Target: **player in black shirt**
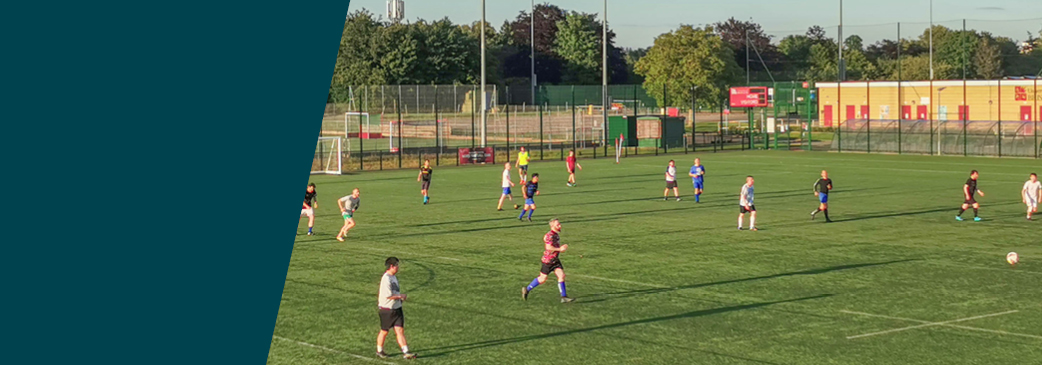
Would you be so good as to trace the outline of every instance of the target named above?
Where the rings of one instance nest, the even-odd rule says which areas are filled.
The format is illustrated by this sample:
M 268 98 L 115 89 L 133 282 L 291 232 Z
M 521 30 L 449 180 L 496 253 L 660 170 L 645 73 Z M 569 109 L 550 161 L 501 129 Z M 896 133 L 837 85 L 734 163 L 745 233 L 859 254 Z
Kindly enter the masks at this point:
M 528 222 L 532 221 L 531 217 L 534 212 L 536 205 L 534 201 L 534 197 L 539 194 L 538 188 L 539 174 L 533 174 L 530 181 L 527 181 L 522 187 L 523 196 L 525 200 L 524 203 L 524 209 L 519 217 L 519 220 L 523 220 L 526 212 L 528 213 Z
M 308 225 L 308 236 L 312 236 L 315 217 L 314 209 L 318 207 L 317 196 L 317 192 L 315 189 L 316 185 L 313 183 L 309 183 L 307 187 L 301 213 L 301 217 L 307 216 L 309 220 Z
M 981 222 L 981 218 L 978 215 L 979 204 L 975 199 L 974 194 L 979 194 L 979 196 L 984 197 L 983 191 L 979 190 L 977 185 L 977 181 L 979 174 L 977 170 L 972 170 L 970 176 L 970 177 L 966 182 L 963 189 L 964 201 L 961 207 L 960 213 L 956 216 L 956 220 L 963 221 L 962 214 L 966 211 L 968 207 L 972 206 L 974 213 L 974 221 Z
M 814 185 L 814 193 L 819 199 L 819 207 L 811 213 L 812 221 L 818 212 L 824 212 L 826 220 L 825 223 L 831 223 L 828 213 L 828 195 L 832 187 L 832 180 L 828 178 L 828 174 L 824 169 L 821 173 L 821 178 L 816 181 Z
M 421 192 L 424 198 L 423 204 L 425 205 L 429 203 L 429 197 L 428 192 L 431 180 L 432 170 L 429 159 L 425 160 L 424 164 L 421 168 L 418 176 L 416 181 L 422 181 Z

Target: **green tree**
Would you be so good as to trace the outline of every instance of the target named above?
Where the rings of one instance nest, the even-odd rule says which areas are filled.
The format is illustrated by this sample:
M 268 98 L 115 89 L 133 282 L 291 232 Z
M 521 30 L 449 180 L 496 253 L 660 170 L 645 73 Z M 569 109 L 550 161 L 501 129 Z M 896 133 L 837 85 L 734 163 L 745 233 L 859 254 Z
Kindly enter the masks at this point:
M 689 25 L 683 25 L 677 29 L 657 37 L 645 56 L 636 63 L 636 72 L 645 78 L 643 85 L 649 94 L 656 98 L 661 106 L 663 101 L 663 88 L 665 87 L 669 96 L 668 101 L 669 105 L 689 105 L 691 100 L 691 88 L 696 85 L 698 102 L 707 105 L 717 105 L 728 94 L 728 86 L 734 84 L 740 78 L 740 69 L 734 59 L 734 52 L 721 38 L 715 35 L 712 27 L 696 28 Z
M 580 84 L 587 85 L 600 83 L 601 55 L 601 45 L 596 32 L 597 28 L 596 22 L 591 15 L 572 12 L 557 24 L 558 32 L 554 44 L 554 48 L 560 57 L 564 60 L 566 72 L 562 77 L 562 82 L 568 84 Z
M 985 37 L 980 41 L 974 60 L 975 67 L 977 76 L 986 79 L 997 79 L 1003 74 L 1001 58 L 1001 52 L 998 45 L 994 44 L 990 37 Z
M 379 62 L 381 34 L 383 30 L 383 25 L 377 21 L 372 13 L 362 10 L 351 13 L 346 20 L 330 86 L 330 99 L 334 102 L 346 102 L 349 97 L 349 87 L 361 85 L 377 85 L 386 83 L 387 79 L 380 66 Z

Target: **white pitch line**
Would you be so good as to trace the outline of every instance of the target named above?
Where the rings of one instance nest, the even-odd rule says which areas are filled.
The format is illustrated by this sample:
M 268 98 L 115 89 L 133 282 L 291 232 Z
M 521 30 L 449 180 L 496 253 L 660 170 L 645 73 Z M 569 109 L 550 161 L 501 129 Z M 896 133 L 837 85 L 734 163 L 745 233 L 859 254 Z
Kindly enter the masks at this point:
M 1003 312 L 982 315 L 939 322 L 932 322 L 915 319 L 897 317 L 845 310 L 840 311 L 844 313 L 868 316 L 907 321 L 918 322 L 922 324 L 863 334 L 845 337 L 848 339 L 853 339 L 902 331 L 924 327 L 937 326 L 950 326 L 950 324 L 960 322 L 984 318 L 1008 314 L 1015 313 L 1019 310 L 1011 310 Z M 957 326 L 961 328 L 966 326 Z
M 304 342 L 290 339 L 278 336 L 272 336 L 274 338 L 286 341 L 293 342 L 299 345 L 310 347 L 326 351 L 350 356 L 355 358 L 382 363 L 385 364 L 394 365 L 395 363 L 380 360 L 363 356 L 345 352 L 325 347 Z
M 599 280 L 617 282 L 645 286 L 659 288 L 669 288 L 671 287 L 632 281 L 617 279 L 599 277 L 595 276 L 574 274 L 571 276 L 575 276 L 587 278 Z

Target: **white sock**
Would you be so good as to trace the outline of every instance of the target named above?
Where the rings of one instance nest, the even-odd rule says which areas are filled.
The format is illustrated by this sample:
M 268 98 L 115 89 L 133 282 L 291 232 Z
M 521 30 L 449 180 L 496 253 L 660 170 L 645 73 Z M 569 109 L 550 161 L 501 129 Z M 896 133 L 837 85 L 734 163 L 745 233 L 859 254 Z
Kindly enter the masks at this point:
M 409 353 L 408 346 L 403 346 L 402 349 L 403 353 Z
M 750 218 L 750 228 L 754 228 L 755 226 L 755 216 L 754 216 Z
M 741 216 L 738 219 L 738 227 L 741 228 L 742 226 L 742 220 L 743 220 Z
M 383 346 L 377 346 L 377 352 L 383 352 Z

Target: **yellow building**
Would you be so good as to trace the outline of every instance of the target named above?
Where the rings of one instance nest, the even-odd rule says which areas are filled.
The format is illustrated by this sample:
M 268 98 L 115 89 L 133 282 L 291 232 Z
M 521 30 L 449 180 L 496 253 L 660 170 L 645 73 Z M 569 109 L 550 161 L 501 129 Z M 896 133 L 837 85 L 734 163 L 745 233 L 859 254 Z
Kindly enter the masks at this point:
M 1042 121 L 1042 89 L 1039 80 L 990 80 L 946 81 L 905 81 L 901 82 L 883 81 L 828 83 L 817 83 L 820 125 L 828 127 L 840 121 L 855 120 L 922 120 L 951 121 L 965 120 L 972 121 Z

